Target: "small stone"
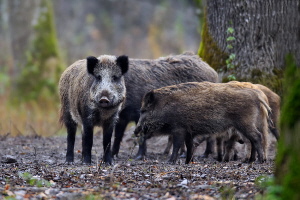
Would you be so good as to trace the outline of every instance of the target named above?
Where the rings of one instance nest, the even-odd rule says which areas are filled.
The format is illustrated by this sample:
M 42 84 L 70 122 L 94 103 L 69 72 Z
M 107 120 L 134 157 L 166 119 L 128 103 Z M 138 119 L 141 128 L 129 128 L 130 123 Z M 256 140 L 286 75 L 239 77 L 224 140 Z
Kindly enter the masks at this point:
M 4 163 L 16 163 L 17 161 L 15 157 L 10 155 L 4 155 L 6 156 L 2 156 L 1 162 Z
M 179 184 L 183 185 L 187 185 L 188 182 L 187 179 L 185 179 Z

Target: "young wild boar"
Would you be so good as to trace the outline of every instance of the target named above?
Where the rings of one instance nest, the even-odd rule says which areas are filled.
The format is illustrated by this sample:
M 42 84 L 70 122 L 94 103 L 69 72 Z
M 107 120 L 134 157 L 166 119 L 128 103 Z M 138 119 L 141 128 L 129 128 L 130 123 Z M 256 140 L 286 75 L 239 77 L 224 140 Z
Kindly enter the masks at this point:
M 173 135 L 173 152 L 168 162 L 174 163 L 177 159 L 179 149 L 184 140 L 187 150 L 186 163 L 190 162 L 192 158 L 193 146 L 193 138 L 198 135 L 212 135 L 224 132 L 231 128 L 235 128 L 251 142 L 258 154 L 258 158 L 260 162 L 266 161 L 265 147 L 268 124 L 267 119 L 270 109 L 260 93 L 256 89 L 234 87 L 228 84 L 204 82 L 201 83 L 191 82 L 165 87 L 150 91 L 144 96 L 141 109 L 141 115 L 139 121 L 135 130 L 135 134 L 141 134 L 145 138 L 149 138 L 156 135 Z
M 118 155 L 121 141 L 126 127 L 130 121 L 135 121 L 137 124 L 140 114 L 140 110 L 142 98 L 148 91 L 165 86 L 172 85 L 180 83 L 197 81 L 196 82 L 208 81 L 213 82 L 217 82 L 218 76 L 215 70 L 212 68 L 197 55 L 189 52 L 179 55 L 164 57 L 155 60 L 141 59 L 130 59 L 130 65 L 128 73 L 124 76 L 127 92 L 124 108 L 120 113 L 119 119 L 115 128 L 115 138 L 112 153 L 114 155 Z M 146 149 L 146 143 L 144 142 L 140 147 L 136 158 L 140 159 L 145 155 Z
M 79 60 L 66 69 L 60 78 L 59 89 L 61 105 L 60 116 L 60 122 L 66 126 L 68 135 L 67 138 L 67 147 L 66 162 L 70 163 L 74 161 L 74 147 L 77 125 L 82 125 L 82 161 L 87 164 L 91 163 L 91 151 L 93 143 L 93 130 L 94 126 L 102 126 L 104 135 L 103 138 L 104 162 L 108 164 L 112 164 L 112 159 L 110 147 L 111 145 L 111 139 L 115 123 L 125 98 L 126 92 L 125 84 L 123 75 L 128 71 L 128 56 L 122 56 L 116 57 L 114 56 L 104 55 L 97 58 L 95 57 L 89 57 L 85 60 Z
M 280 111 L 280 98 L 278 95 L 268 88 L 260 84 L 253 84 L 249 82 L 242 82 L 233 81 L 226 83 L 229 84 L 234 85 L 238 87 L 243 87 L 255 89 L 260 91 L 264 93 L 267 98 L 267 100 L 268 104 L 271 109 L 271 111 L 269 115 L 270 119 L 268 125 L 268 127 L 270 131 L 277 140 L 279 139 L 279 133 L 277 128 Z M 235 150 L 235 146 L 234 144 L 240 136 L 238 136 L 238 132 L 237 134 L 236 131 L 234 132 L 236 136 L 234 136 L 234 133 L 232 138 L 230 138 L 230 141 L 225 141 L 226 145 L 226 148 L 224 157 L 224 161 L 229 161 L 229 156 L 232 151 L 237 151 Z M 252 162 L 254 161 L 256 157 L 255 152 L 252 147 L 250 142 L 249 146 L 250 144 L 251 153 L 250 158 L 247 158 L 246 161 Z
M 238 140 L 239 143 L 244 140 L 241 135 L 236 132 L 236 130 L 232 130 L 231 133 L 220 134 L 215 137 L 211 137 L 207 143 L 206 149 L 204 155 L 208 156 L 208 154 L 213 153 L 215 144 L 217 142 L 216 147 L 217 145 L 217 160 L 220 161 L 224 160 L 225 162 L 229 161 L 232 153 L 234 152 L 233 158 L 236 159 L 237 157 L 235 146 L 235 144 Z M 237 87 L 242 87 L 255 89 L 260 91 L 264 93 L 266 98 L 265 100 L 268 104 L 271 109 L 271 113 L 269 113 L 270 119 L 268 125 L 270 131 L 278 141 L 279 135 L 277 128 L 277 124 L 280 112 L 280 97 L 275 93 L 268 88 L 262 85 L 258 84 L 253 84 L 249 82 L 244 82 L 232 81 L 227 83 L 225 83 Z M 256 157 L 255 153 L 256 153 L 255 149 L 252 149 L 251 144 L 246 140 L 246 144 L 252 153 L 251 152 L 250 158 L 247 154 L 247 158 L 243 161 L 247 162 L 251 162 L 255 161 Z M 231 135 L 228 137 L 226 136 Z

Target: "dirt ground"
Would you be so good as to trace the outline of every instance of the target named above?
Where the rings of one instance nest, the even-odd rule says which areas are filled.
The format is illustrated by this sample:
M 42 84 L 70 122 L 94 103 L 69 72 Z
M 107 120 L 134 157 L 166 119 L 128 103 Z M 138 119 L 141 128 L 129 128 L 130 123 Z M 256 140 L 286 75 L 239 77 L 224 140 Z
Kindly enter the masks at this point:
M 75 165 L 65 165 L 66 141 L 66 136 L 45 137 L 11 137 L 0 136 L 0 160 L 0 199 L 108 199 L 233 199 L 252 199 L 262 191 L 255 182 L 256 178 L 260 176 L 271 176 L 274 171 L 274 161 L 276 142 L 271 137 L 268 160 L 265 164 L 254 163 L 250 164 L 241 162 L 244 156 L 243 145 L 239 145 L 239 160 L 226 163 L 216 161 L 213 156 L 207 159 L 196 157 L 204 153 L 205 143 L 199 146 L 195 154 L 195 162 L 188 165 L 184 164 L 184 158 L 180 158 L 175 165 L 166 164 L 167 156 L 161 155 L 166 145 L 167 137 L 151 138 L 148 142 L 148 153 L 145 161 L 137 161 L 133 160 L 138 148 L 134 144 L 134 140 L 131 136 L 134 126 L 127 131 L 121 147 L 119 158 L 116 158 L 113 166 L 107 166 L 99 162 L 103 154 L 101 134 L 95 134 L 93 150 L 92 165 L 88 166 L 81 164 L 81 135 L 77 133 L 75 152 Z

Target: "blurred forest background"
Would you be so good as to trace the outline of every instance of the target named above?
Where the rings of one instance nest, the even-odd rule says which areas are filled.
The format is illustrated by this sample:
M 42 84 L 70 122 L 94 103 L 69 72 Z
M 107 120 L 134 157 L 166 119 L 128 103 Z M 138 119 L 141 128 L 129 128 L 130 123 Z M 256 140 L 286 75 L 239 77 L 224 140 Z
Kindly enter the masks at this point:
M 57 119 L 59 107 L 57 92 L 58 80 L 63 70 L 78 59 L 83 59 L 90 55 L 111 54 L 116 55 L 125 54 L 132 58 L 156 58 L 172 54 L 177 54 L 187 51 L 198 51 L 200 40 L 200 29 L 201 25 L 199 19 L 203 12 L 197 2 L 193 0 L 150 0 L 91 0 L 87 1 L 77 0 L 69 1 L 55 0 L 51 1 L 45 0 L 0 0 L 0 46 L 1 50 L 0 61 L 0 134 L 21 135 L 53 135 L 61 132 Z

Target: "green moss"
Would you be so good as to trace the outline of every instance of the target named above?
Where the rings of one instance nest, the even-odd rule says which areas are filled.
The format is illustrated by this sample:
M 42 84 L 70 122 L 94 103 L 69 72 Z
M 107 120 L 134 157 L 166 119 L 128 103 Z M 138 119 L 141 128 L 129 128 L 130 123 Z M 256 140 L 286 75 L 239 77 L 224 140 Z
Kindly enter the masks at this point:
M 251 78 L 247 79 L 238 77 L 238 80 L 241 81 L 256 83 L 261 84 L 269 88 L 276 93 L 281 97 L 283 96 L 283 72 L 285 71 L 281 70 L 276 70 L 276 73 L 272 72 L 275 74 L 267 74 L 266 72 L 262 72 L 262 71 L 258 69 L 254 69 L 251 73 Z M 226 78 L 223 78 L 224 81 L 222 82 L 228 82 Z
M 43 0 L 41 3 L 41 12 L 37 22 L 34 28 L 34 38 L 31 44 L 30 48 L 26 54 L 27 56 L 27 62 L 25 66 L 22 71 L 21 75 L 17 80 L 15 92 L 13 93 L 14 97 L 13 100 L 17 102 L 24 101 L 35 100 L 42 97 L 49 98 L 57 100 L 57 84 L 61 73 L 63 69 L 59 51 L 55 28 L 54 23 L 53 10 L 51 1 Z
M 264 73 L 262 73 L 261 76 L 259 76 L 253 79 L 254 80 L 250 82 L 252 82 L 261 84 L 269 88 L 280 96 L 282 97 L 283 95 L 282 80 L 283 82 L 283 75 L 272 75 Z
M 282 109 L 281 126 L 286 126 L 289 128 L 293 128 L 295 125 L 300 119 L 300 71 L 299 69 L 293 61 L 290 60 L 293 59 L 289 56 L 287 59 L 287 63 L 288 67 L 286 70 L 284 82 L 284 91 L 285 89 L 284 103 Z
M 200 44 L 200 49 L 199 47 L 198 55 L 213 68 L 217 71 L 219 72 L 225 70 L 226 70 L 226 59 L 228 58 L 228 54 L 219 49 L 218 45 L 216 43 L 212 37 L 209 32 L 209 28 L 207 23 L 206 10 L 204 13 L 204 17 L 201 36 L 202 40 Z
M 281 131 L 280 139 L 278 145 L 278 150 L 276 160 L 276 169 L 275 174 L 277 183 L 283 187 L 283 191 L 281 195 L 281 199 L 300 199 L 300 190 L 299 192 L 300 178 L 300 134 L 299 135 L 300 126 L 300 69 L 296 66 L 292 57 L 288 56 L 286 60 L 286 67 L 283 84 L 284 86 L 284 92 L 283 105 L 281 111 L 280 125 Z
M 262 71 L 258 69 L 253 69 L 251 72 L 251 76 L 252 78 L 259 77 L 262 75 Z

